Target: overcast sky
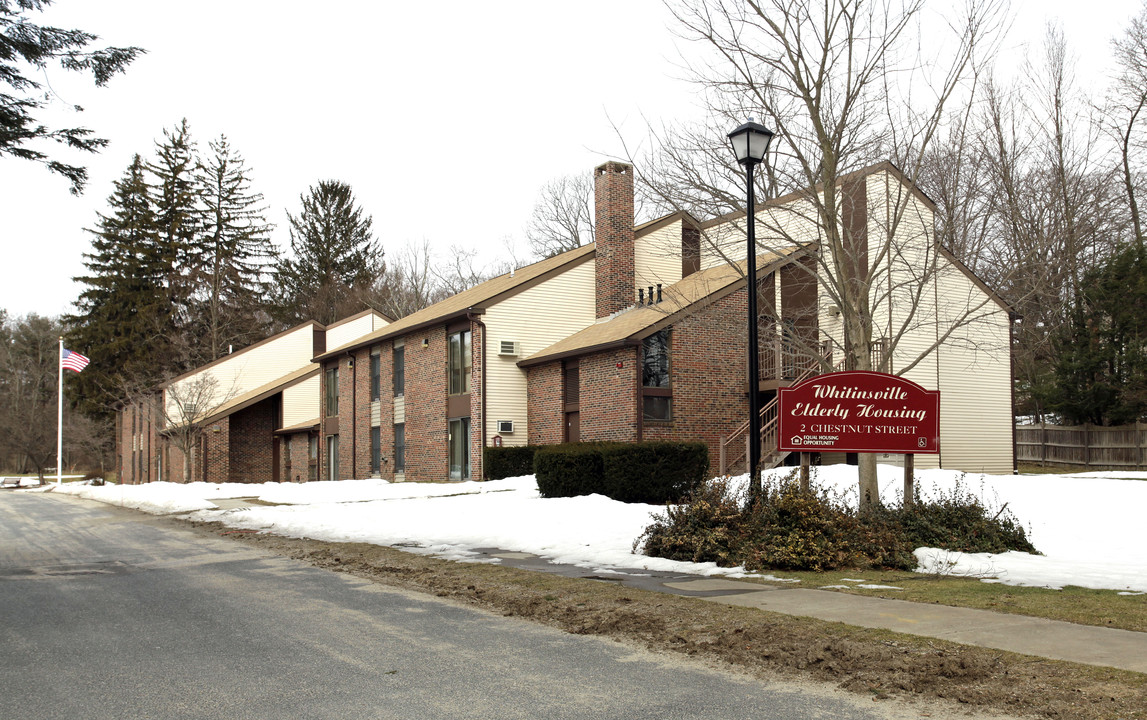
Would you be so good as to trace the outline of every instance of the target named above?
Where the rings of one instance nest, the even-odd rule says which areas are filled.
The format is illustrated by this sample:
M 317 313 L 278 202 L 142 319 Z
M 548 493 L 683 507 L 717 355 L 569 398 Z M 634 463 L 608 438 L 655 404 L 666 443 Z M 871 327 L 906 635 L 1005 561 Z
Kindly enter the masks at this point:
M 5 271 L 0 276 L 0 306 L 13 314 L 68 312 L 80 289 L 70 278 L 83 272 L 82 255 L 90 246 L 89 229 L 136 152 L 148 157 L 163 131 L 186 117 L 200 146 L 224 133 L 246 160 L 255 191 L 263 192 L 277 245 L 287 246 L 286 212 L 298 213 L 299 195 L 322 178 L 350 183 L 388 253 L 425 238 L 443 255 L 451 244 L 479 249 L 489 261 L 500 257 L 506 237 L 524 247 L 524 230 L 541 184 L 558 176 L 586 171 L 623 151 L 614 124 L 629 142 L 641 141 L 645 122 L 674 122 L 698 115 L 690 87 L 679 79 L 679 45 L 660 0 L 433 2 L 351 1 L 321 5 L 290 0 L 198 0 L 189 4 L 148 0 L 59 0 L 35 22 L 90 31 L 102 37 L 97 45 L 137 45 L 149 51 L 103 89 L 93 89 L 88 78 L 51 69 L 47 75 L 61 113 L 50 122 L 81 124 L 112 141 L 103 154 L 83 157 L 91 177 L 83 197 L 70 196 L 66 180 L 26 161 L 0 158 L 0 243 Z M 1013 0 L 1017 18 L 1008 47 L 1040 41 L 1046 21 L 1060 18 L 1079 63 L 1077 73 L 1083 86 L 1099 85 L 1110 37 L 1122 32 L 1141 0 L 1106 0 L 1086 6 L 1064 0 Z M 73 104 L 86 108 L 79 116 L 62 112 Z

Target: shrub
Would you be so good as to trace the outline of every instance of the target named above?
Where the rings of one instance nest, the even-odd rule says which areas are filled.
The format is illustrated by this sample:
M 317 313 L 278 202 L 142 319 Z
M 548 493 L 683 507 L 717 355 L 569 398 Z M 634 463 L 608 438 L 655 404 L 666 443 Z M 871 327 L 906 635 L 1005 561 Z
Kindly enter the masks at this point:
M 912 506 L 883 511 L 894 513 L 906 540 L 913 547 L 934 547 L 963 552 L 977 553 L 982 552 L 998 553 L 1013 550 L 1032 553 L 1038 552 L 1029 540 L 1025 529 L 1005 506 L 997 509 L 970 491 L 962 475 L 951 492 L 936 491 L 934 498 L 916 497 Z
M 699 487 L 704 480 L 709 464 L 707 444 L 699 443 L 650 441 L 638 443 L 612 445 L 601 449 L 603 481 L 603 494 L 621 502 L 659 504 L 678 502 Z
M 484 447 L 483 452 L 483 466 L 485 474 L 487 480 L 496 480 L 511 477 L 530 475 L 534 473 L 534 455 L 540 446 L 532 445 L 509 447 Z
M 767 481 L 759 498 L 751 502 L 732 490 L 727 479 L 720 478 L 701 484 L 682 505 L 668 507 L 663 515 L 654 515 L 654 521 L 634 543 L 634 549 L 653 556 L 730 566 L 742 565 L 751 570 L 821 570 L 874 567 L 912 569 L 917 563 L 911 551 L 920 545 L 972 552 L 1035 551 L 1020 523 L 1003 508 L 995 511 L 959 483 L 954 491 L 931 500 L 917 500 L 911 508 L 877 508 L 861 514 L 823 488 L 801 491 L 795 470 L 786 477 Z
M 534 455 L 534 470 L 540 494 L 544 497 L 570 497 L 596 493 L 603 494 L 603 482 L 601 450 L 607 443 L 569 443 L 541 447 Z
M 742 516 L 741 501 L 730 492 L 727 478 L 716 478 L 697 487 L 687 502 L 667 507 L 664 516 L 654 516 L 655 520 L 634 543 L 634 552 L 643 547 L 644 554 L 675 560 L 694 562 L 713 562 L 720 566 L 738 565 L 737 554 Z

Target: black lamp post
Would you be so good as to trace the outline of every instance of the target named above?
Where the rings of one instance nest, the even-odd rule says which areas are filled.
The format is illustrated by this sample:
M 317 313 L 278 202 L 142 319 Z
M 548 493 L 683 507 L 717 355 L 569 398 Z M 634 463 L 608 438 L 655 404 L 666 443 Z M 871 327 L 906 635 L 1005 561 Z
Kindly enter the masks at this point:
M 758 290 L 756 266 L 754 169 L 765 157 L 774 133 L 751 119 L 727 135 L 738 162 L 746 168 L 747 202 L 748 329 L 749 421 L 749 454 L 748 463 L 751 480 L 751 491 L 756 498 L 761 490 L 760 470 L 761 452 L 761 411 L 759 397 L 759 351 L 757 298 Z

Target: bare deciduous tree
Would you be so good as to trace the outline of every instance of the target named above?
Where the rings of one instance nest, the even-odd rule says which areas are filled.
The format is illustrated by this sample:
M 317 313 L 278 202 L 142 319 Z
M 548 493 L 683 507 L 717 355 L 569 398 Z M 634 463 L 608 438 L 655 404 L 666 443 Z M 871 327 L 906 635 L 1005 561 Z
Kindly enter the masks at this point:
M 540 258 L 550 257 L 594 241 L 594 185 L 592 177 L 585 175 L 567 175 L 547 182 L 541 189 L 526 231 L 526 238 L 533 253 Z
M 766 198 L 796 192 L 796 199 L 758 217 L 758 253 L 799 245 L 806 249 L 823 294 L 840 309 L 840 342 L 847 369 L 880 370 L 900 347 L 900 340 L 927 320 L 918 311 L 927 282 L 940 268 L 940 247 L 928 237 L 932 227 L 921 227 L 916 201 L 907 189 L 896 189 L 878 202 L 848 187 L 849 173 L 890 157 L 910 184 L 920 177 L 934 144 L 954 118 L 949 107 L 974 95 L 977 63 L 994 49 L 992 39 L 1002 20 L 1002 4 L 996 0 L 967 0 L 947 22 L 951 33 L 926 45 L 916 42 L 925 7 L 924 0 L 679 0 L 667 0 L 683 35 L 708 51 L 687 61 L 703 93 L 710 118 L 704 125 L 663 133 L 641 176 L 666 209 L 685 210 L 704 219 L 740 210 L 744 181 L 725 144 L 725 134 L 748 117 L 758 117 L 778 134 L 761 179 Z M 868 218 L 884 218 L 877 231 L 860 238 L 846 233 L 846 217 L 856 203 L 880 202 L 868 212 Z M 860 496 L 864 507 L 878 498 L 874 455 L 861 455 Z M 703 237 L 709 253 L 741 258 L 728 237 Z M 983 305 L 967 308 L 961 323 L 972 322 L 988 311 Z M 908 357 L 895 368 L 902 374 L 920 361 Z M 899 309 L 896 317 L 881 317 L 893 303 Z
M 1120 155 L 1123 186 L 1135 240 L 1142 251 L 1144 232 L 1138 202 L 1142 180 L 1143 153 L 1147 147 L 1147 138 L 1144 134 L 1144 125 L 1147 120 L 1147 2 L 1122 35 L 1112 42 L 1118 71 L 1105 108 L 1105 128 L 1116 141 Z
M 238 379 L 226 387 L 212 372 L 207 371 L 182 381 L 170 383 L 163 388 L 161 393 L 152 396 L 156 412 L 155 416 L 161 423 L 160 430 L 172 445 L 181 451 L 183 458 L 183 482 L 191 482 L 192 472 L 206 421 L 237 395 L 238 389 Z

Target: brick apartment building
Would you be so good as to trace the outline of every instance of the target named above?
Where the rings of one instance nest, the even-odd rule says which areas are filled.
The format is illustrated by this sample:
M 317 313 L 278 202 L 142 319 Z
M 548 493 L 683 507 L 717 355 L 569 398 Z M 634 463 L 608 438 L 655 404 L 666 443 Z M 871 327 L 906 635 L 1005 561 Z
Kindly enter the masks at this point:
M 295 327 L 173 379 L 140 396 L 122 401 L 117 412 L 117 460 L 120 482 L 184 481 L 185 471 L 192 481 L 223 482 L 259 482 L 315 479 L 317 474 L 319 366 L 310 359 L 325 350 L 328 342 L 342 344 L 385 325 L 389 321 L 378 313 L 364 312 L 327 326 L 311 321 Z
M 323 480 L 373 476 L 396 480 L 479 479 L 483 447 L 588 440 L 689 439 L 708 443 L 716 470 L 719 455 L 743 453 L 743 421 L 748 411 L 744 325 L 747 292 L 743 264 L 726 260 L 745 256 L 737 215 L 700 224 L 681 212 L 634 227 L 632 167 L 611 161 L 595 169 L 596 242 L 500 276 L 315 358 L 322 365 L 323 411 L 320 426 Z M 891 372 L 915 362 L 904 375 L 927 387 L 946 390 L 942 414 L 945 455 L 920 457 L 916 464 L 1007 471 L 1012 467 L 1009 308 L 950 255 L 942 251 L 926 293 L 933 298 L 888 351 Z M 758 389 L 766 403 L 800 371 L 841 344 L 841 319 L 816 279 L 816 231 L 801 194 L 768 202 L 761 214 L 765 228 L 785 226 L 784 236 L 799 241 L 759 257 L 763 368 Z M 868 237 L 890 224 L 877 209 L 906 204 L 914 220 L 898 231 L 897 258 L 911 257 L 913 247 L 932 242 L 932 203 L 886 162 L 845 178 L 846 192 L 871 202 L 854 202 L 846 220 L 850 237 Z M 905 314 L 890 295 L 878 331 L 892 335 Z M 906 285 L 899 276 L 913 271 L 889 261 L 888 285 Z M 909 356 L 931 342 L 939 345 L 921 360 Z M 973 323 L 958 309 L 979 308 Z
M 209 419 L 197 477 L 284 480 L 382 478 L 400 482 L 481 479 L 483 447 L 591 440 L 683 439 L 705 441 L 716 472 L 719 458 L 743 456 L 748 401 L 743 213 L 701 223 L 680 212 L 634 227 L 632 167 L 611 161 L 595 169 L 596 242 L 501 275 L 390 324 L 373 317 L 368 331 L 335 333 L 329 327 L 311 357 L 218 408 Z M 862 266 L 883 232 L 889 249 L 873 262 L 880 293 L 874 323 L 887 369 L 942 394 L 940 455 L 919 456 L 916 467 L 944 466 L 972 471 L 1007 472 L 1013 467 L 1009 306 L 934 242 L 934 205 L 888 162 L 843 177 L 841 191 L 847 199 L 842 228 Z M 820 238 L 807 193 L 769 200 L 758 211 L 759 271 L 761 374 L 756 387 L 764 405 L 801 373 L 840 352 L 843 333 L 840 312 L 816 269 Z M 121 414 L 120 445 L 158 463 L 151 446 L 159 441 L 146 405 Z M 126 451 L 121 454 L 126 479 L 171 475 L 153 474 Z M 311 413 L 285 409 L 309 392 Z

